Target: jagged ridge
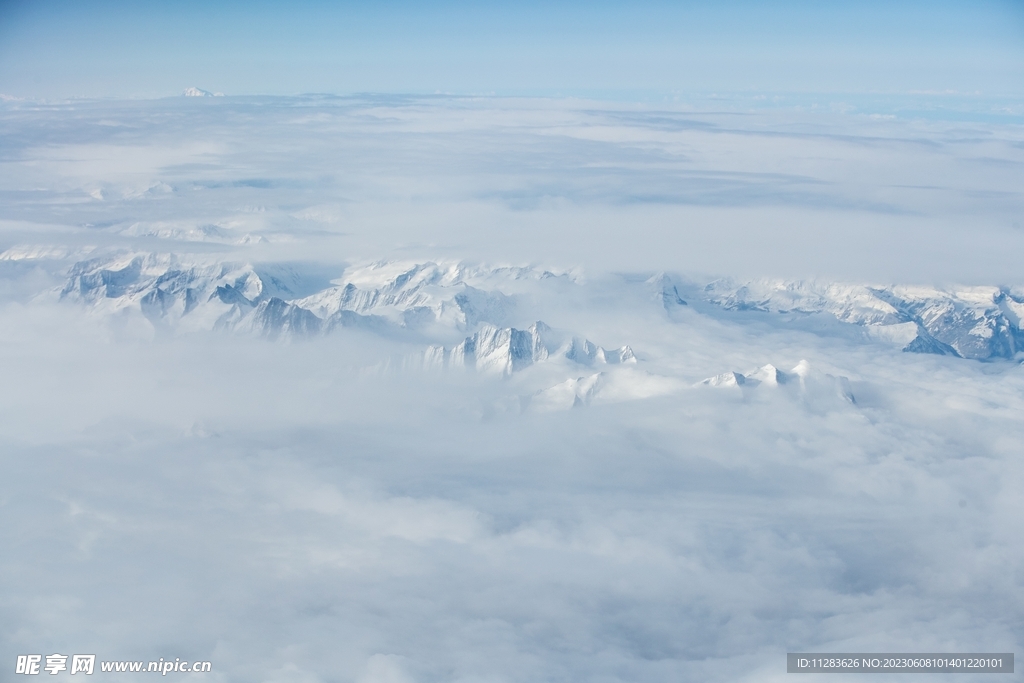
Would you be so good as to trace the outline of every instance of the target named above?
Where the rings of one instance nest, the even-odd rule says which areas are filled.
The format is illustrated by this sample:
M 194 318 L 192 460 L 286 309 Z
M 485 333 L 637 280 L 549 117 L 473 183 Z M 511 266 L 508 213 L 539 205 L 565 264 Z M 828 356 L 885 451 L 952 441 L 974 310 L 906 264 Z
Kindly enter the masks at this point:
M 968 287 L 946 290 L 928 287 L 858 285 L 801 281 L 763 280 L 737 284 L 727 280 L 719 280 L 705 286 L 701 292 L 705 300 L 727 309 L 800 314 L 828 313 L 843 323 L 865 326 L 891 326 L 908 323 L 917 324 L 918 334 L 903 350 L 910 352 L 950 354 L 972 359 L 1011 358 L 1024 348 L 1024 329 L 1020 326 L 1024 311 L 1024 292 L 1004 287 Z
M 440 346 L 431 346 L 425 353 L 425 365 L 434 368 L 463 367 L 500 375 L 507 376 L 532 364 L 552 358 L 564 358 L 582 365 L 636 363 L 635 355 L 629 345 L 613 350 L 607 350 L 579 337 L 572 337 L 566 342 L 561 341 L 549 326 L 540 320 L 526 330 L 520 330 L 510 327 L 502 329 L 488 324 L 451 349 Z
M 762 386 L 772 387 L 795 386 L 806 395 L 832 394 L 853 405 L 856 401 L 847 377 L 812 371 L 810 364 L 804 359 L 788 373 L 769 363 L 746 373 L 730 371 L 699 381 L 696 386 L 723 387 L 737 387 L 747 390 Z

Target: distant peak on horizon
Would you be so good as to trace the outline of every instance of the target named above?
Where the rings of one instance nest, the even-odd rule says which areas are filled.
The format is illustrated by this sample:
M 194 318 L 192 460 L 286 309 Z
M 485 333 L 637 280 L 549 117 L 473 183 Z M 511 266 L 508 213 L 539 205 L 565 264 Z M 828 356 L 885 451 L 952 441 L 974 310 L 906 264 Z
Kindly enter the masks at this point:
M 223 96 L 223 93 L 218 92 L 214 93 L 195 87 L 188 87 L 183 91 L 183 96 L 188 97 L 208 97 Z

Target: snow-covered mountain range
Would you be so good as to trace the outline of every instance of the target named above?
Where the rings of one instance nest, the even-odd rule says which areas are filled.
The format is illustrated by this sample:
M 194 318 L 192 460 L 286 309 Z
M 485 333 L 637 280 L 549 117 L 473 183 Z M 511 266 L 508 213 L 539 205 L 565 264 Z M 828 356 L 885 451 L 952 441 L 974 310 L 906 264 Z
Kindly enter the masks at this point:
M 213 329 L 242 331 L 266 337 L 325 334 L 342 327 L 359 327 L 380 333 L 438 340 L 426 352 L 428 366 L 469 366 L 503 375 L 558 354 L 586 366 L 636 361 L 629 346 L 609 351 L 578 335 L 556 333 L 541 321 L 523 330 L 514 326 L 516 321 L 531 318 L 521 295 L 524 291 L 557 296 L 545 281 L 582 286 L 577 275 L 531 267 L 497 267 L 459 262 L 381 262 L 337 267 L 334 280 L 294 264 L 255 264 L 169 254 L 124 252 L 103 255 L 72 264 L 58 296 L 63 300 L 78 302 L 103 313 L 138 312 L 160 329 Z M 866 341 L 896 345 L 908 352 L 943 354 L 981 360 L 1013 358 L 1024 349 L 1024 289 L 1001 286 L 943 288 L 897 285 L 882 286 L 810 281 L 759 280 L 742 282 L 719 280 L 704 285 L 660 273 L 646 281 L 665 310 L 695 305 L 704 313 L 771 315 L 782 325 L 806 326 L 807 321 L 831 320 L 837 325 L 861 330 Z M 10 258 L 44 258 L 65 255 L 68 250 L 20 247 Z
M 532 379 L 517 383 L 518 405 L 543 410 L 571 408 L 599 400 L 623 400 L 656 395 L 689 386 L 685 379 L 636 356 L 634 343 L 608 349 L 554 320 L 539 321 L 536 308 L 546 300 L 585 290 L 589 283 L 576 273 L 517 266 L 491 266 L 454 261 L 393 261 L 318 267 L 301 264 L 222 261 L 215 257 L 139 252 L 104 253 L 69 265 L 63 286 L 46 296 L 85 307 L 100 316 L 141 316 L 159 333 L 222 331 L 281 340 L 330 335 L 349 327 L 384 337 L 409 351 L 386 367 L 440 371 L 462 369 L 502 378 L 528 374 Z M 688 315 L 709 316 L 725 323 L 758 322 L 828 335 L 840 333 L 848 340 L 877 347 L 982 360 L 1014 359 L 1024 347 L 1024 291 L 1006 287 L 935 288 L 769 280 L 738 282 L 719 280 L 704 284 L 661 273 L 645 278 L 629 277 L 614 285 L 644 304 L 683 334 Z M 804 362 L 788 373 L 768 364 L 746 373 L 730 371 L 698 382 L 697 386 L 736 387 L 746 396 L 757 387 L 780 386 L 816 401 L 856 403 L 847 378 L 814 371 Z M 0 259 L 73 259 L 69 250 L 21 247 Z M 619 333 L 629 340 L 628 328 Z
M 864 328 L 869 336 L 903 343 L 903 350 L 910 352 L 945 354 L 974 359 L 1012 358 L 1020 351 L 1024 351 L 1024 289 L 1017 287 L 980 286 L 945 289 L 921 286 L 882 286 L 804 281 L 760 280 L 739 283 L 720 279 L 700 289 L 699 296 L 705 301 L 728 310 L 765 312 L 799 317 L 824 314 L 839 322 Z
M 495 286 L 497 281 L 507 285 L 516 281 L 571 277 L 531 268 L 491 268 L 455 263 L 388 262 L 336 268 L 341 277 L 330 281 L 295 264 L 253 264 L 171 254 L 131 253 L 110 254 L 74 263 L 59 294 L 59 299 L 82 303 L 101 313 L 139 312 L 158 328 L 174 327 L 242 330 L 271 338 L 286 334 L 321 334 L 342 327 L 360 326 L 379 331 L 410 330 L 443 336 L 444 331 L 473 332 L 482 324 L 504 325 L 515 311 L 516 299 Z M 584 348 L 579 354 L 598 353 Z

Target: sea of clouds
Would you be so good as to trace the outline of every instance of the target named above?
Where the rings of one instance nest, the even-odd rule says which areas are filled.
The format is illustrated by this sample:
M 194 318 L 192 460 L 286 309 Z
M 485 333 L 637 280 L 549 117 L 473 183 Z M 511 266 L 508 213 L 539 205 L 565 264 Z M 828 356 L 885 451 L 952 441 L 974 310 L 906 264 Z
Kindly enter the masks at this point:
M 0 659 L 12 668 L 16 654 L 95 653 L 100 660 L 208 659 L 214 671 L 177 680 L 293 682 L 781 681 L 786 651 L 1013 652 L 1023 640 L 1024 378 L 1018 357 L 984 361 L 902 352 L 898 346 L 697 304 L 669 306 L 654 285 L 664 270 L 681 282 L 768 277 L 927 285 L 1018 285 L 1024 242 L 1024 129 L 998 118 L 874 116 L 834 107 L 638 106 L 575 100 L 361 97 L 223 98 L 144 101 L 4 102 L 0 140 Z M 75 262 L 119 252 L 166 254 L 212 262 L 288 264 L 312 294 L 361 264 L 385 261 L 515 265 L 559 274 L 548 288 L 521 289 L 507 323 L 523 329 L 538 319 L 611 348 L 630 345 L 638 362 L 605 372 L 606 389 L 587 404 L 542 411 L 523 399 L 555 380 L 575 381 L 595 370 L 539 365 L 507 378 L 465 371 L 429 371 L 406 362 L 425 350 L 423 336 L 350 328 L 312 337 L 161 327 L 131 306 L 115 311 L 58 296 Z M 701 379 L 771 364 L 788 372 L 805 360 L 823 387 L 841 376 L 851 395 L 786 386 L 710 387 Z

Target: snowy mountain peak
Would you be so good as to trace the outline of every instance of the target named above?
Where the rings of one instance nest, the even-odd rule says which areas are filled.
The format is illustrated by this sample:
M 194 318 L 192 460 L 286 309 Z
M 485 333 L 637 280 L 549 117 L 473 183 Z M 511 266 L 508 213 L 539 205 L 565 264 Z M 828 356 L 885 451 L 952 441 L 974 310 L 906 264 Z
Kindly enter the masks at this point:
M 187 87 L 183 92 L 183 96 L 188 97 L 213 97 L 219 95 L 219 93 L 214 93 L 195 87 Z
M 526 330 L 519 330 L 513 327 L 501 328 L 491 325 L 483 325 L 481 329 L 453 348 L 432 346 L 424 353 L 427 367 L 459 367 L 472 368 L 485 373 L 507 376 L 536 363 L 548 360 L 563 359 L 583 366 L 635 363 L 636 359 L 630 347 L 626 346 L 613 350 L 607 350 L 581 337 L 570 337 L 567 342 L 562 342 L 559 335 L 540 320 Z
M 599 390 L 605 373 L 596 373 L 588 376 L 567 379 L 559 384 L 537 392 L 528 398 L 528 404 L 531 409 L 544 412 L 584 407 L 589 405 Z
M 679 292 L 678 287 L 666 273 L 658 273 L 647 280 L 647 284 L 654 289 L 656 298 L 667 311 L 672 311 L 674 307 L 682 306 L 686 306 L 687 302 L 683 299 Z
M 736 372 L 728 372 L 700 381 L 698 385 L 713 386 L 738 386 L 755 387 L 762 384 L 769 386 L 777 386 L 787 384 L 807 375 L 808 369 L 806 361 L 802 361 L 791 373 L 783 372 L 770 363 L 744 374 Z
M 613 350 L 608 350 L 594 344 L 588 340 L 578 337 L 573 337 L 569 342 L 563 356 L 582 365 L 591 366 L 597 364 L 607 364 L 636 363 L 636 359 L 631 348 L 627 345 Z
M 796 377 L 795 372 L 792 374 L 781 371 L 771 364 L 767 364 L 746 375 L 746 384 L 758 384 L 762 383 L 768 386 L 777 386 L 782 384 L 786 384 Z
M 741 373 L 730 371 L 702 380 L 699 385 L 718 387 L 728 387 L 745 385 L 748 379 Z
M 847 403 L 856 403 L 848 378 L 815 371 L 806 360 L 802 360 L 789 372 L 783 372 L 770 363 L 746 373 L 728 372 L 704 379 L 694 386 L 726 387 L 737 387 L 746 391 L 761 387 L 793 387 L 804 397 L 818 402 L 838 398 Z

